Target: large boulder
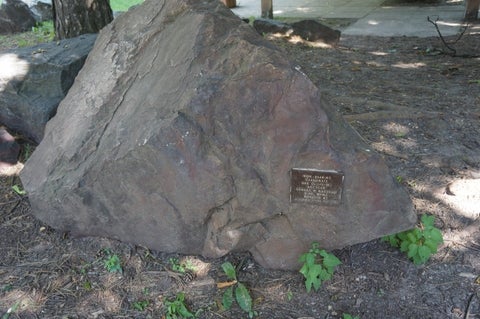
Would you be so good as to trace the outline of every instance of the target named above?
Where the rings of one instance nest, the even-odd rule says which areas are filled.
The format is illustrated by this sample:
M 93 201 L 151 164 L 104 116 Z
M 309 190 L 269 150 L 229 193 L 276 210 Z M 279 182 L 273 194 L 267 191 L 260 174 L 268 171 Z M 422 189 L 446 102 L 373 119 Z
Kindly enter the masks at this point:
M 76 76 L 83 65 L 89 52 L 92 48 L 96 38 L 95 33 L 57 42 L 44 43 L 39 45 L 0 52 L 0 111 L 0 122 L 10 128 L 15 130 L 37 142 L 42 139 L 46 123 L 56 112 L 57 107 L 72 85 Z
M 218 257 L 235 250 L 248 250 L 264 267 L 290 269 L 298 267 L 297 258 L 314 240 L 327 249 L 339 248 L 410 228 L 416 221 L 408 195 L 393 179 L 383 161 L 321 97 L 319 89 L 275 48 L 218 1 L 176 0 L 149 0 L 122 15 L 101 31 L 94 48 L 70 91 L 59 107 L 57 114 L 47 125 L 45 137 L 26 164 L 21 176 L 35 215 L 52 226 L 75 235 L 106 236 L 164 251 Z
M 0 34 L 8 34 L 20 32 L 29 31 L 35 25 L 36 21 L 34 13 L 29 9 L 28 5 L 20 0 L 4 0 L 0 7 Z

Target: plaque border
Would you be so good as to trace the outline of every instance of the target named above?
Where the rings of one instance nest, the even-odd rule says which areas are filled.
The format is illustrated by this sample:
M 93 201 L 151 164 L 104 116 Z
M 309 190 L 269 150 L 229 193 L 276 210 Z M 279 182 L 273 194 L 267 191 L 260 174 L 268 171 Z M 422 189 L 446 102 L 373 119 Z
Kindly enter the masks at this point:
M 290 169 L 289 175 L 290 179 L 289 195 L 289 199 L 291 204 L 307 204 L 321 206 L 338 206 L 342 203 L 344 186 L 345 174 L 341 171 L 337 170 L 329 169 L 307 168 L 295 167 Z M 302 200 L 298 200 L 294 198 L 293 189 L 293 175 L 294 171 L 299 172 L 308 172 L 323 173 L 342 176 L 341 177 L 339 192 L 336 199 L 332 200 L 326 202 L 318 200 L 307 200 L 309 199 Z

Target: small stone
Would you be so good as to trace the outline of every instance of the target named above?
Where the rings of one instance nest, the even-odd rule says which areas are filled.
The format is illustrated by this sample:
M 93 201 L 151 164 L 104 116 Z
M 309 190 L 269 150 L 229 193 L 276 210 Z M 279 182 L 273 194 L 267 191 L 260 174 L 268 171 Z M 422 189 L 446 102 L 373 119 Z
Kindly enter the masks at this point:
M 55 42 L 44 43 L 34 46 L 15 49 L 0 53 L 0 121 L 6 126 L 39 143 L 43 137 L 45 127 L 50 118 L 55 115 L 58 105 L 65 96 L 72 85 L 95 41 L 97 35 L 90 34 Z

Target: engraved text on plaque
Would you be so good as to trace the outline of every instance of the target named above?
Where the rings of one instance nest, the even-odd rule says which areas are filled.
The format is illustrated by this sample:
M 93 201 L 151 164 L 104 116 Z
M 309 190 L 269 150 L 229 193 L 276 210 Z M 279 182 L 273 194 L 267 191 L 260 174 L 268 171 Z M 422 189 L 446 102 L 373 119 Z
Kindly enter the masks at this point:
M 330 170 L 323 170 L 299 168 L 294 168 L 291 170 L 290 201 L 293 203 L 307 203 L 323 205 L 340 205 L 343 187 L 344 176 L 342 172 Z

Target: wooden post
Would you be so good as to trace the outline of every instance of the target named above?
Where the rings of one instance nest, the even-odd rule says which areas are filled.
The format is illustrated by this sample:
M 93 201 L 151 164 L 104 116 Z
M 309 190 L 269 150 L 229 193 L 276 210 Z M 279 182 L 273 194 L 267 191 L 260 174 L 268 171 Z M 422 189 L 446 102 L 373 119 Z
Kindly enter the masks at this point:
M 466 0 L 466 4 L 465 19 L 467 21 L 472 21 L 477 19 L 480 6 L 480 0 Z
M 236 0 L 221 0 L 224 4 L 226 6 L 229 8 L 233 8 L 236 7 Z
M 273 19 L 273 0 L 261 0 L 261 17 L 264 18 Z

